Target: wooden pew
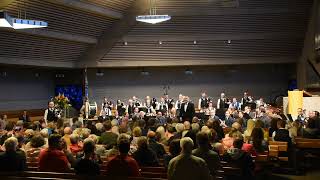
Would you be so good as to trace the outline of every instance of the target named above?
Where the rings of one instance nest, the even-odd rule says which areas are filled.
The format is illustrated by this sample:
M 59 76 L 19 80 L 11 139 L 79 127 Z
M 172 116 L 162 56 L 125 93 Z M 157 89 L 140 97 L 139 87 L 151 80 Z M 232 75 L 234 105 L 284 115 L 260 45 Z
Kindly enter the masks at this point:
M 64 173 L 46 172 L 26 171 L 22 172 L 8 172 L 0 173 L 0 179 L 47 179 L 73 179 L 84 179 L 109 180 L 107 179 L 114 180 L 121 180 L 125 179 L 132 180 L 161 180 L 161 178 L 156 178 L 136 177 L 131 177 L 127 178 L 119 177 L 110 177 L 99 175 L 101 176 L 80 176 L 76 175 L 73 173 Z
M 287 142 L 273 141 L 269 141 L 269 157 L 274 157 L 281 161 L 288 161 L 288 157 L 279 156 L 279 152 L 288 152 L 288 144 Z
M 320 149 L 320 139 L 316 139 L 300 138 L 296 138 L 295 140 L 296 144 L 296 148 L 303 149 Z
M 166 169 L 163 167 L 141 167 L 140 170 L 141 168 L 141 172 L 147 172 L 162 173 L 166 173 Z

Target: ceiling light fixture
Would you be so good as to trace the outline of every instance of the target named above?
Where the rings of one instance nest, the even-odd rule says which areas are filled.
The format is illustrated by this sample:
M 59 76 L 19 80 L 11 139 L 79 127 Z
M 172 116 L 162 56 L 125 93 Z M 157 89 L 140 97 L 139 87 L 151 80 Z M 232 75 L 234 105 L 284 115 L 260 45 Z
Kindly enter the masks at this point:
M 150 0 L 150 14 L 148 15 L 142 15 L 136 16 L 136 21 L 148 23 L 153 24 L 155 24 L 170 20 L 171 18 L 171 16 L 167 15 L 157 15 L 157 13 L 156 0 Z
M 3 11 L 0 11 L 0 27 L 12 27 L 12 20 L 11 16 L 8 15 L 7 12 Z
M 48 23 L 43 21 L 32 20 L 24 19 L 13 18 L 13 28 L 16 29 L 26 29 L 37 28 L 41 28 L 48 27 Z
M 194 72 L 190 69 L 188 67 L 185 71 L 185 74 L 188 75 L 192 75 L 193 73 Z
M 144 76 L 149 76 L 150 74 L 150 72 L 145 70 L 144 67 L 141 72 L 141 75 Z
M 6 11 L 0 11 L 0 27 L 4 27 L 16 29 L 26 29 L 37 28 L 41 28 L 48 27 L 48 23 L 43 21 L 33 20 L 26 19 L 26 14 L 24 19 L 20 18 L 22 17 L 15 18 L 11 17 Z M 22 13 L 19 13 L 19 17 L 20 15 Z

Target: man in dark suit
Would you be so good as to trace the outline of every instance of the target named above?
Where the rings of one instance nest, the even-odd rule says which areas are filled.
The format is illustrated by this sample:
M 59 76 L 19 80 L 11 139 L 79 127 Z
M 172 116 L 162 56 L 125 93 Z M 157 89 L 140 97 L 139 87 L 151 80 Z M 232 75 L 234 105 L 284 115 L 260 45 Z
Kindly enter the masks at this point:
M 195 115 L 195 109 L 194 105 L 190 100 L 188 96 L 185 96 L 184 99 L 183 103 L 181 104 L 180 117 L 181 117 L 183 121 L 189 121 L 191 123 L 192 120 Z
M 23 115 L 19 117 L 19 120 L 21 120 L 25 123 L 30 122 L 30 119 L 28 115 L 27 116 L 27 111 L 23 111 Z

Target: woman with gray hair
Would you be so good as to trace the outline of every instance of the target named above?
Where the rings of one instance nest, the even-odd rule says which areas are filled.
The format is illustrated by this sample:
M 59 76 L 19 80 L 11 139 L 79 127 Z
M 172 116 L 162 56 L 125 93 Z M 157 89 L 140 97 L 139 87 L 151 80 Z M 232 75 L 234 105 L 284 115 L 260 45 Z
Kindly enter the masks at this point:
M 26 156 L 24 152 L 22 151 L 17 151 L 18 146 L 18 142 L 17 138 L 13 137 L 10 137 L 4 142 L 5 152 L 1 152 L 0 155 L 0 171 L 6 172 L 9 171 L 21 171 L 25 170 L 26 166 Z

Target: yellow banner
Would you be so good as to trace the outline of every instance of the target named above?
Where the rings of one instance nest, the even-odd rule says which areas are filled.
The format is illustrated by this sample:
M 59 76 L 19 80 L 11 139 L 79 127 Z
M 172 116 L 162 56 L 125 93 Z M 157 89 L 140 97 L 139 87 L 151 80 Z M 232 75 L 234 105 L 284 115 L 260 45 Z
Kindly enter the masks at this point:
M 298 114 L 298 108 L 303 108 L 303 91 L 288 91 L 288 114 L 290 114 L 294 116 L 297 116 Z

